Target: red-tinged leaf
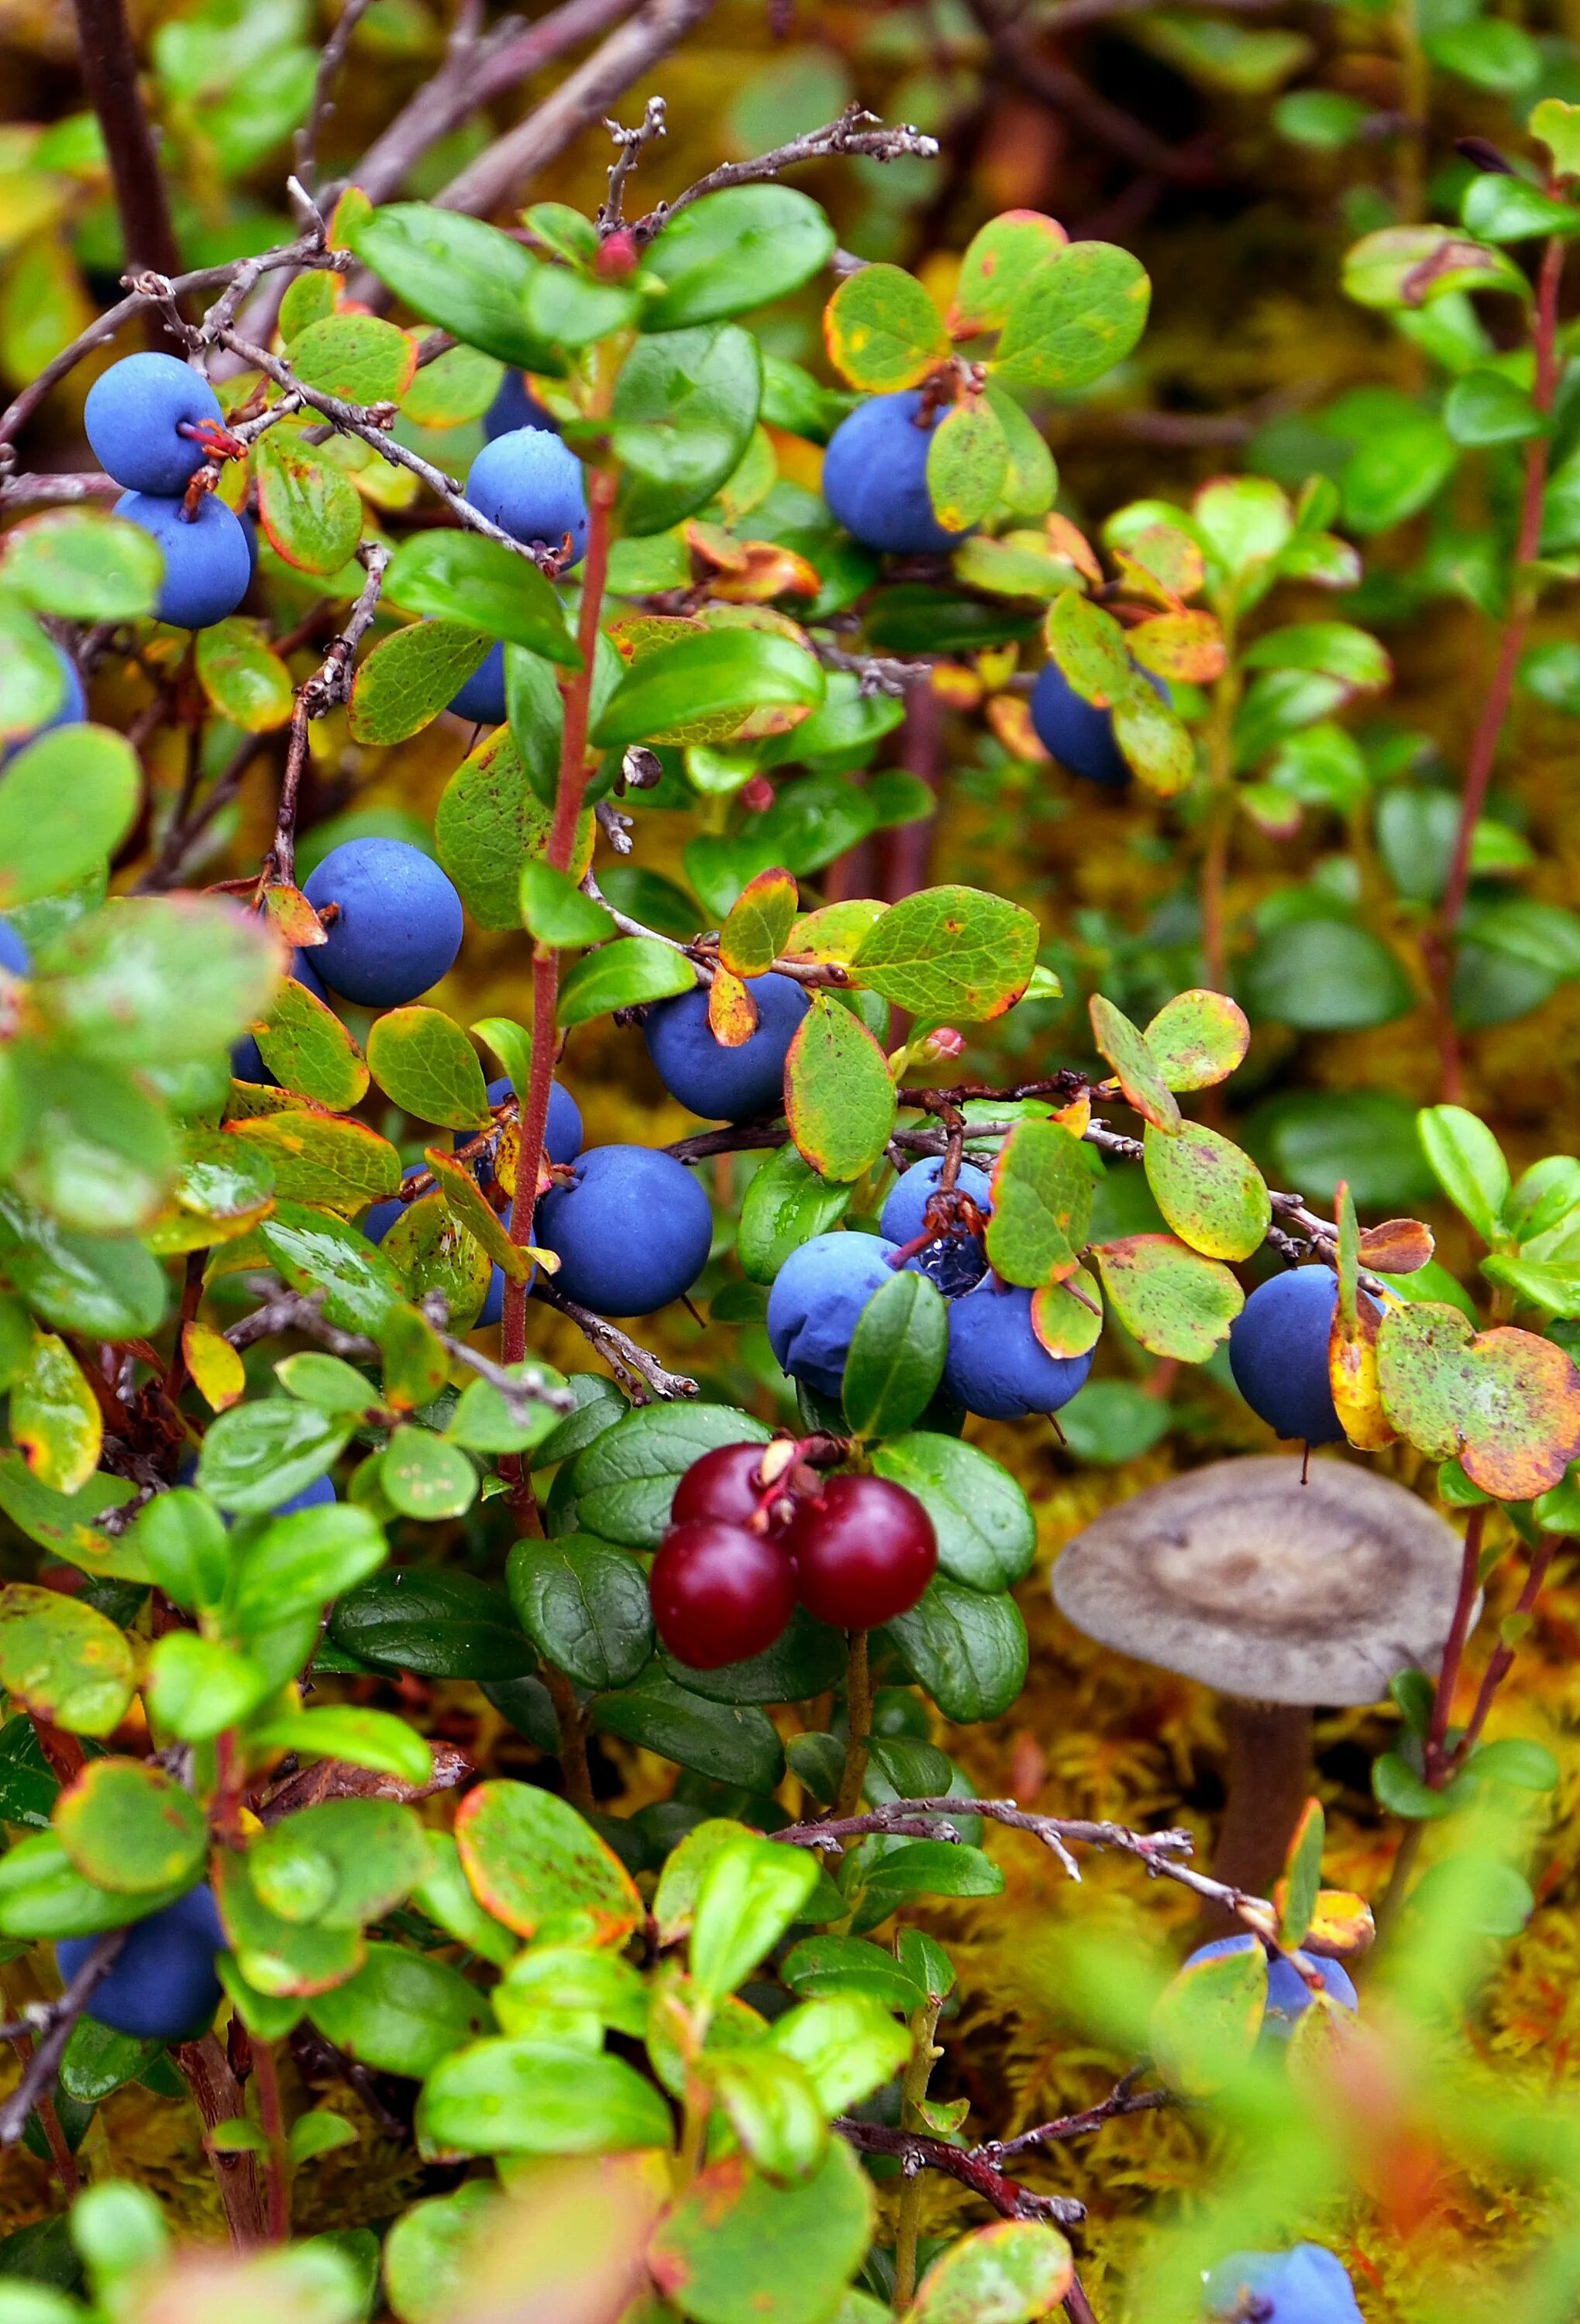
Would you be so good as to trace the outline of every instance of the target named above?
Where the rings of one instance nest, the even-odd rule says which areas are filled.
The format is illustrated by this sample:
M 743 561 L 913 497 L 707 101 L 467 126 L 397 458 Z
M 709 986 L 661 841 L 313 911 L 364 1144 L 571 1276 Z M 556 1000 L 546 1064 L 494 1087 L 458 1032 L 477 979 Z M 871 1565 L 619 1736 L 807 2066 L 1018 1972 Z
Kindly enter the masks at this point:
M 828 355 L 836 371 L 855 387 L 873 392 L 888 393 L 916 385 L 949 357 L 950 343 L 942 319 L 920 284 L 897 266 L 880 263 L 863 268 L 842 281 L 825 308 L 824 328 Z
M 1068 564 L 1095 587 L 1102 587 L 1104 578 L 1100 562 L 1086 538 L 1070 520 L 1054 510 L 1045 517 L 1043 527 L 1050 553 L 1056 559 Z
M 1087 1352 L 1097 1344 L 1104 1321 L 1101 1288 L 1096 1277 L 1085 1266 L 1077 1266 L 1067 1280 L 1036 1289 L 1030 1305 L 1030 1320 L 1034 1334 L 1049 1354 L 1067 1360 Z
M 708 994 L 707 1015 L 708 1028 L 715 1040 L 725 1048 L 740 1047 L 751 1039 L 759 1023 L 757 1007 L 745 984 L 727 968 L 717 968 Z
M 412 1006 L 388 1010 L 376 1019 L 369 1036 L 368 1067 L 380 1088 L 400 1109 L 420 1120 L 472 1132 L 486 1126 L 491 1117 L 478 1056 L 458 1026 L 439 1010 Z
M 291 361 L 296 375 L 310 387 L 349 402 L 365 406 L 401 400 L 417 370 L 417 346 L 412 337 L 374 315 L 341 313 L 309 323 L 291 345 Z
M 1199 544 L 1178 526 L 1162 522 L 1145 526 L 1132 535 L 1112 545 L 1115 564 L 1123 578 L 1140 592 L 1169 610 L 1197 593 L 1205 584 L 1205 560 Z
M 436 1289 L 444 1296 L 452 1331 L 469 1331 L 486 1297 L 492 1277 L 492 1261 L 476 1239 L 455 1220 L 439 1190 L 411 1202 L 390 1228 L 379 1250 L 399 1271 L 413 1301 Z
M 29 1351 L 10 1384 L 9 1422 L 12 1439 L 23 1453 L 32 1474 L 45 1487 L 67 1496 L 79 1492 L 97 1470 L 104 1439 L 101 1411 L 72 1353 L 58 1335 L 35 1330 Z
M 399 1185 L 402 1166 L 395 1148 L 364 1122 L 315 1111 L 290 1111 L 226 1123 L 223 1134 L 266 1157 L 273 1172 L 276 1194 L 282 1198 L 349 1214 L 371 1202 L 393 1195 Z
M 27 1583 L 13 1582 L 0 1587 L 0 1688 L 37 1716 L 69 1732 L 99 1736 L 110 1733 L 125 1715 L 132 1697 L 135 1669 L 131 1645 L 117 1626 L 87 1601 Z
M 1021 1121 L 1004 1142 L 992 1172 L 993 1208 L 985 1242 L 991 1264 L 1007 1281 L 1032 1288 L 1072 1276 L 1090 1227 L 1095 1182 L 1078 1139 L 1058 1123 L 1036 1118 Z
M 1192 735 L 1177 713 L 1137 677 L 1130 693 L 1114 704 L 1113 734 L 1123 758 L 1140 781 L 1158 797 L 1174 797 L 1187 788 L 1197 775 L 1197 752 Z
M 926 471 L 929 496 L 938 521 L 949 531 L 964 531 L 982 520 L 998 501 L 1009 470 L 1009 444 L 998 415 L 985 398 L 968 398 L 947 410 L 929 438 Z
M 1026 278 L 1013 300 L 991 367 L 998 380 L 1017 387 L 1071 391 L 1094 383 L 1132 351 L 1145 327 L 1151 287 L 1140 263 L 1129 252 L 1099 241 L 1081 241 L 1055 251 Z
M 241 1399 L 245 1388 L 245 1371 L 241 1357 L 220 1333 L 200 1323 L 189 1322 L 183 1326 L 181 1335 L 182 1356 L 193 1383 L 214 1412 L 224 1411 Z
M 1199 685 L 1210 684 L 1222 674 L 1227 659 L 1222 630 L 1215 615 L 1202 610 L 1162 613 L 1137 625 L 1127 633 L 1131 654 L 1139 666 L 1163 678 Z
M 1421 1301 L 1389 1310 L 1382 1321 L 1377 1356 L 1382 1406 L 1394 1427 L 1419 1450 L 1442 1460 L 1456 1454 L 1471 1480 L 1498 1499 L 1529 1500 L 1557 1485 L 1580 1451 L 1580 1375 L 1566 1350 L 1523 1331 L 1501 1327 L 1478 1334 L 1458 1308 Z
M 1187 2097 L 1206 2098 L 1223 2087 L 1249 2059 L 1260 2033 L 1267 2002 L 1268 1960 L 1261 1947 L 1253 1944 L 1243 1950 L 1193 1960 L 1178 1973 L 1160 1996 L 1150 2018 L 1150 2048 L 1169 2085 Z
M 1378 1273 L 1392 1275 L 1415 1273 L 1431 1261 L 1435 1251 L 1435 1239 L 1429 1228 L 1416 1220 L 1390 1220 L 1361 1231 L 1359 1250 L 1362 1264 Z
M 799 902 L 798 886 L 794 875 L 781 867 L 761 872 L 748 882 L 728 914 L 720 931 L 719 954 L 725 967 L 740 978 L 762 974 L 784 951 L 796 920 Z
M 260 522 L 272 546 L 287 563 L 311 575 L 337 573 L 350 559 L 362 536 L 363 503 L 346 472 L 278 427 L 261 438 L 254 453 Z
M 298 273 L 290 281 L 281 299 L 279 319 L 280 337 L 287 346 L 310 326 L 335 313 L 344 294 L 345 285 L 341 277 L 322 269 Z
M 1243 1292 L 1227 1268 L 1192 1250 L 1171 1236 L 1142 1233 L 1097 1246 L 1095 1252 L 1107 1299 L 1124 1327 L 1151 1353 L 1190 1362 L 1204 1362 L 1224 1336 L 1243 1305 Z
M 264 624 L 253 619 L 234 616 L 196 632 L 195 662 L 198 678 L 213 708 L 232 724 L 247 733 L 264 733 L 286 724 L 291 714 L 293 689 L 289 669 L 269 643 Z
M 1015 2317 L 1020 2324 L 1031 2324 L 1060 2309 L 1071 2287 L 1075 2269 L 1069 2246 L 1058 2230 L 1037 2219 L 1002 2219 L 966 2233 L 933 2260 L 906 2314 L 908 2324 L 985 2324 L 986 2319 Z
M 262 1060 L 283 1088 L 341 1112 L 358 1103 L 368 1087 L 368 1069 L 356 1041 L 334 1011 L 294 977 L 286 980 L 276 997 L 269 1018 L 254 1029 Z
M 587 1916 L 596 1943 L 618 1947 L 642 1924 L 645 1907 L 630 1875 L 607 1846 L 565 1801 L 534 1784 L 498 1780 L 481 1783 L 459 1803 L 454 1832 L 468 1883 L 485 1909 L 514 1932 L 530 1939 L 544 1923 L 569 1914 Z
M 490 641 L 475 631 L 454 622 L 434 619 L 415 622 L 383 638 L 357 669 L 346 720 L 354 741 L 387 745 L 407 739 L 432 722 L 488 656 Z
M 947 324 L 953 337 L 963 339 L 1003 327 L 1014 301 L 1031 272 L 1069 240 L 1065 230 L 1056 220 L 1030 209 L 1013 209 L 993 218 L 976 233 L 965 254 Z
M 1003 1013 L 1024 991 L 1035 967 L 1040 930 L 1030 913 L 1007 900 L 968 887 L 946 886 L 920 890 L 893 906 L 875 922 L 856 950 L 851 965 L 855 981 L 919 1019 L 959 1023 L 985 1021 Z
M 283 883 L 268 887 L 263 897 L 264 916 L 283 944 L 294 948 L 314 948 L 327 940 L 326 932 L 312 905 L 299 888 Z
M 1183 1117 L 1146 1038 L 1127 1017 L 1102 995 L 1093 995 L 1088 1005 L 1095 1045 L 1113 1070 L 1126 1101 L 1148 1122 L 1169 1136 L 1178 1132 Z
M 1328 1351 L 1330 1382 L 1337 1415 L 1349 1442 L 1358 1449 L 1374 1451 L 1394 1441 L 1397 1434 L 1384 1412 L 1380 1391 L 1377 1357 L 1381 1318 L 1374 1301 L 1362 1294 L 1357 1296 L 1353 1321 L 1346 1321 L 1340 1304 L 1335 1305 Z
M 804 1159 L 824 1178 L 844 1185 L 858 1178 L 882 1156 L 893 1127 L 897 1101 L 883 1050 L 858 1018 L 826 993 L 818 992 L 798 1028 L 787 1056 L 785 1073 L 786 1115 L 792 1140 Z
M 1351 1959 L 1364 1953 L 1374 1941 L 1376 1931 L 1372 1907 L 1363 1897 L 1351 1892 L 1321 1890 L 1317 1895 L 1301 1949 L 1307 1953 L 1324 1958 Z M 1280 1902 L 1277 1886 L 1274 1891 L 1274 1903 Z
M 1144 1036 L 1157 1070 L 1170 1090 L 1188 1092 L 1219 1084 L 1237 1068 L 1249 1048 L 1250 1027 L 1244 1013 L 1231 997 L 1204 989 L 1193 989 L 1174 996 L 1149 1023 Z
M 1321 1803 L 1314 1798 L 1307 1800 L 1287 1854 L 1287 1870 L 1274 1897 L 1280 1914 L 1279 1942 L 1281 1949 L 1289 1951 L 1301 1948 L 1314 1915 L 1320 1886 L 1321 1868 L 1326 1839 L 1326 1821 Z
M 456 1223 L 464 1228 L 513 1281 L 524 1282 L 530 1277 L 532 1263 L 522 1249 L 514 1244 L 500 1216 L 494 1212 L 483 1195 L 472 1171 L 443 1148 L 425 1148 L 425 1158 Z
M 823 588 L 822 577 L 808 559 L 793 549 L 779 544 L 751 540 L 739 544 L 744 552 L 742 569 L 711 583 L 709 594 L 714 598 L 728 604 L 763 604 L 785 595 L 816 598 Z
M 986 706 L 986 719 L 996 739 L 1012 757 L 1030 764 L 1052 764 L 1052 755 L 1042 742 L 1032 721 L 1030 702 L 1014 695 L 1003 694 L 991 697 Z
M 1249 1157 L 1221 1134 L 1200 1123 L 1186 1122 L 1171 1136 L 1149 1122 L 1144 1132 L 1144 1167 L 1149 1185 L 1167 1222 L 1181 1239 L 1210 1258 L 1234 1260 L 1246 1259 L 1260 1247 L 1271 1222 L 1271 1205 L 1265 1182 Z

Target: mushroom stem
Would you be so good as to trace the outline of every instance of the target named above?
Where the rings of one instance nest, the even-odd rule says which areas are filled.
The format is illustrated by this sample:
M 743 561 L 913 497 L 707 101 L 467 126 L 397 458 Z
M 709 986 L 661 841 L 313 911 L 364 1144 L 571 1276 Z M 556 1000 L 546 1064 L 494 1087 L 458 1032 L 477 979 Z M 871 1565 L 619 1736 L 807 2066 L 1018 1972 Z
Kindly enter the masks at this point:
M 1267 1895 L 1283 1870 L 1289 1849 L 1311 1784 L 1311 1712 L 1307 1707 L 1224 1697 L 1219 1702 L 1227 1741 L 1226 1803 L 1214 1865 L 1215 1877 L 1254 1895 Z

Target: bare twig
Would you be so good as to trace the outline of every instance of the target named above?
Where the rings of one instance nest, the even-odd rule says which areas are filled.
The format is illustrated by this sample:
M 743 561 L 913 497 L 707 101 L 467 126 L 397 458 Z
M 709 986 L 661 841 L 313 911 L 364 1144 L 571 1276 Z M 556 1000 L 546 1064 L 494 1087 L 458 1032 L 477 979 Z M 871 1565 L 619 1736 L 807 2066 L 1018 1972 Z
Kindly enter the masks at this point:
M 292 1331 L 311 1338 L 332 1353 L 350 1362 L 369 1361 L 381 1352 L 373 1339 L 333 1326 L 323 1315 L 318 1296 L 281 1290 L 268 1297 L 263 1305 L 226 1330 L 226 1338 L 239 1352 L 264 1339 Z M 574 1408 L 572 1393 L 534 1370 L 519 1378 L 445 1330 L 441 1312 L 428 1302 L 423 1309 L 448 1354 L 496 1388 L 520 1419 L 535 1405 L 563 1414 Z M 369 1386 L 369 1410 L 377 1408 L 377 1393 Z
M 357 26 L 372 0 L 346 0 L 339 19 L 319 55 L 312 100 L 307 123 L 295 134 L 294 149 L 297 174 L 305 187 L 310 188 L 317 173 L 319 141 L 334 110 L 333 90 Z
M 0 506 L 9 507 L 33 504 L 69 504 L 117 496 L 123 487 L 103 472 L 20 474 L 0 482 Z
M 1035 2192 L 970 2151 L 953 2146 L 946 2141 L 885 2125 L 841 2116 L 832 2126 L 857 2152 L 891 2156 L 900 2161 L 907 2178 L 926 2168 L 948 2175 L 986 2201 L 1005 2218 L 1044 2220 L 1062 2227 L 1076 2224 L 1086 2217 L 1086 2207 L 1075 2199 Z
M 74 0 L 79 60 L 84 85 L 103 134 L 128 268 L 153 267 L 168 276 L 180 269 L 180 255 L 152 132 L 139 89 L 137 60 L 123 0 Z
M 818 660 L 827 668 L 858 676 L 860 694 L 868 696 L 879 693 L 903 699 L 919 671 L 931 668 L 930 660 L 919 659 L 914 661 L 869 655 L 851 654 L 814 632 L 812 641 Z
M 670 1372 L 656 1357 L 615 1326 L 559 1292 L 541 1274 L 531 1296 L 568 1316 L 602 1356 L 636 1403 L 687 1400 L 698 1396 L 697 1380 Z
M 838 119 L 758 157 L 722 165 L 636 223 L 633 229 L 640 240 L 650 240 L 675 216 L 705 195 L 731 187 L 774 180 L 791 168 L 836 157 L 864 157 L 884 164 L 904 157 L 933 159 L 939 153 L 938 141 L 909 124 L 884 125 L 877 115 L 853 103 Z
M 619 151 L 616 161 L 608 169 L 608 194 L 596 218 L 600 232 L 608 236 L 624 224 L 624 189 L 644 146 L 666 135 L 666 108 L 663 97 L 656 96 L 649 97 L 642 124 L 629 131 L 612 119 L 605 124 Z
M 0 2104 L 0 2146 L 14 2145 L 22 2138 L 31 2114 L 52 2092 L 61 2059 L 72 2031 L 100 1982 L 109 1973 L 125 1939 L 126 1930 L 118 1928 L 101 1934 L 59 1999 L 42 2006 L 15 2024 L 0 2028 L 0 2037 L 14 2042 L 23 2036 L 34 2036 L 35 2043 L 16 2089 Z
M 269 866 L 272 880 L 286 885 L 295 884 L 295 824 L 301 772 L 306 761 L 310 724 L 348 699 L 352 668 L 357 648 L 374 618 L 383 577 L 392 552 L 381 543 L 365 542 L 356 552 L 368 576 L 342 630 L 331 642 L 321 666 L 297 690 L 292 712 L 285 770 L 281 786 L 274 839 Z
M 980 2142 L 972 2151 L 975 2155 L 998 2165 L 1009 2157 L 1032 2152 L 1041 2146 L 1090 2135 L 1113 2119 L 1178 2103 L 1178 2094 L 1169 2090 L 1139 2091 L 1133 2087 L 1143 2069 L 1137 2067 L 1123 2077 L 1105 2098 L 1087 2108 L 1037 2126 L 1007 2141 Z

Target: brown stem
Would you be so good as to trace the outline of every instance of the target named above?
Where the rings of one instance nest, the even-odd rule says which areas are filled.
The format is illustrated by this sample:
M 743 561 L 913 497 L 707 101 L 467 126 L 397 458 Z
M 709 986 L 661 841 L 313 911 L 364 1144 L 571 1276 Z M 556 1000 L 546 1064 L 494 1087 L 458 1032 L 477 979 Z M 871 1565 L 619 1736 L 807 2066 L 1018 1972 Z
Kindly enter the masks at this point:
M 882 2124 L 838 2116 L 831 2126 L 860 2153 L 895 2156 L 910 2174 L 925 2168 L 943 2172 L 986 2200 L 1002 2218 L 1038 2218 L 1061 2225 L 1076 2224 L 1085 2215 L 1085 2206 L 1070 2198 L 1037 2193 L 975 2154 L 941 2140 Z
M 1480 1561 L 1486 1518 L 1486 1504 L 1473 1508 L 1466 1526 L 1456 1602 L 1444 1653 L 1424 1756 L 1424 1779 L 1432 1789 L 1441 1789 L 1449 1774 L 1446 1746 L 1451 1711 L 1478 1591 Z
M 242 2091 L 217 2039 L 211 2032 L 196 2041 L 172 2045 L 169 2054 L 187 2082 L 206 2132 L 212 2132 L 220 2123 L 241 2117 L 245 2111 Z M 254 2155 L 247 2152 L 209 2148 L 210 2162 L 226 2212 L 232 2243 L 239 2250 L 249 2250 L 266 2241 L 263 2204 Z
M 839 1784 L 832 1812 L 836 1817 L 852 1817 L 858 1809 L 868 1766 L 873 1706 L 867 1631 L 854 1631 L 849 1641 L 846 1679 L 847 1741 Z
M 261 2127 L 269 2144 L 264 2164 L 266 2192 L 266 2234 L 270 2242 L 287 2242 L 291 2233 L 291 2190 L 288 2151 L 275 2056 L 270 2044 L 254 2036 L 250 2040 L 253 2067 L 258 2092 Z
M 1455 1755 L 1455 1766 L 1461 1765 L 1480 1738 L 1495 1695 L 1512 1665 L 1517 1650 L 1516 1644 L 1500 1639 L 1483 1674 L 1474 1706 Z M 1529 1573 L 1515 1610 L 1519 1618 L 1531 1615 L 1558 1545 L 1557 1538 L 1548 1536 L 1533 1552 Z
M 151 268 L 166 276 L 178 272 L 180 260 L 153 136 L 139 90 L 136 56 L 122 0 L 74 0 L 81 70 L 86 90 L 103 133 L 129 272 Z
M 1078 2275 L 1072 2275 L 1071 2286 L 1063 2304 L 1071 2324 L 1097 2324 L 1096 2317 Z
M 943 705 L 931 682 L 931 665 L 922 667 L 907 687 L 905 724 L 902 730 L 901 763 L 938 794 L 942 760 Z M 882 832 L 877 840 L 882 898 L 891 903 L 901 902 L 928 884 L 936 816 L 931 815 Z M 895 1040 L 904 1038 L 902 1021 Z
M 1289 1846 L 1311 1785 L 1311 1716 L 1308 1708 L 1223 1697 L 1219 1705 L 1227 1739 L 1226 1803 L 1215 1858 L 1214 1876 L 1229 1886 L 1265 1895 L 1283 1869 Z
M 560 1738 L 559 1759 L 568 1800 L 580 1812 L 590 1816 L 596 1806 L 587 1757 L 586 1715 L 577 1700 L 573 1683 L 564 1673 L 547 1664 L 544 1669 L 545 1683 L 556 1711 Z

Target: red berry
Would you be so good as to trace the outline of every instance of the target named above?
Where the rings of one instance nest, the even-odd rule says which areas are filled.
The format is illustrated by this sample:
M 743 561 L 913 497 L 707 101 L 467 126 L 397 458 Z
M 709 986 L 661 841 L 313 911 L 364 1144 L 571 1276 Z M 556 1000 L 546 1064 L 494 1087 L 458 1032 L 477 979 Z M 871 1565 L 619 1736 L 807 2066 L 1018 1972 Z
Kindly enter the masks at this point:
M 737 1526 L 707 1518 L 674 1526 L 667 1533 L 655 1557 L 649 1580 L 654 1621 L 665 1647 L 681 1662 L 697 1669 L 711 1669 L 764 1652 L 782 1634 L 796 1607 L 795 1565 L 778 1544 Z
M 876 1628 L 907 1611 L 921 1597 L 937 1566 L 937 1541 L 932 1523 L 919 1499 L 901 1486 L 867 1475 L 837 1475 L 826 1481 L 819 1498 L 799 1503 L 783 1538 L 798 1566 L 801 1603 L 819 1620 L 850 1630 Z
M 633 235 L 628 229 L 621 228 L 606 237 L 602 243 L 595 259 L 595 272 L 605 280 L 620 280 L 631 275 L 640 263 L 640 253 Z
M 765 1447 L 759 1443 L 722 1446 L 700 1457 L 681 1477 L 675 1492 L 669 1522 L 672 1526 L 704 1519 L 716 1519 L 733 1526 L 747 1526 L 759 1509 L 764 1490 L 759 1473 Z

